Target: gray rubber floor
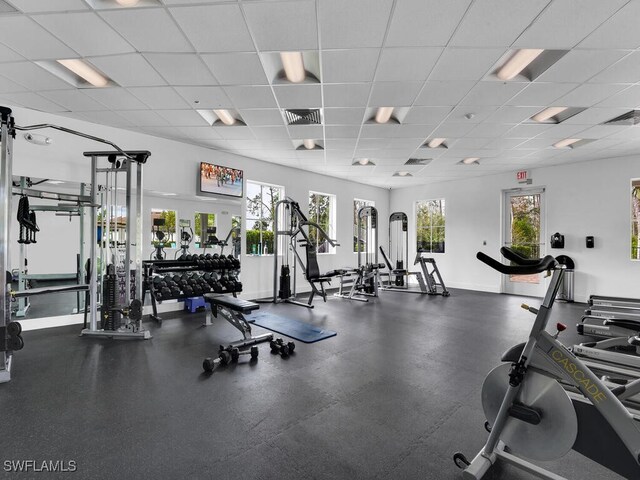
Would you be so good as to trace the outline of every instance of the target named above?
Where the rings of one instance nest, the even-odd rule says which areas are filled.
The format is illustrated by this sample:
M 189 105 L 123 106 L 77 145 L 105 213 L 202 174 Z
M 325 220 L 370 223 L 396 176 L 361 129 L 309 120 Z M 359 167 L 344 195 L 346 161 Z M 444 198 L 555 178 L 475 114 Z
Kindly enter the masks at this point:
M 47 477 L 169 479 L 461 479 L 461 474 L 451 460 L 458 449 L 473 457 L 486 438 L 479 391 L 484 377 L 508 347 L 525 340 L 534 316 L 518 307 L 525 300 L 536 306 L 540 300 L 477 292 L 454 290 L 449 298 L 382 292 L 380 298 L 365 304 L 331 297 L 325 305 L 319 300 L 314 311 L 291 305 L 261 305 L 265 309 L 338 331 L 338 336 L 311 345 L 298 342 L 295 355 L 286 360 L 269 353 L 269 346 L 263 343 L 257 363 L 243 362 L 206 376 L 201 369 L 202 358 L 215 354 L 218 344 L 238 340 L 238 331 L 222 320 L 207 328 L 200 327 L 204 314 L 163 314 L 164 324 L 146 323 L 154 338 L 147 341 L 118 341 L 77 337 L 78 326 L 24 333 L 26 348 L 16 354 L 12 382 L 0 385 L 1 422 L 0 460 L 75 460 L 78 470 L 73 474 L 14 474 L 0 470 L 0 478 L 43 478 Z M 573 452 L 549 466 L 556 472 L 576 480 L 619 478 Z M 553 318 L 570 326 L 561 338 L 569 344 L 580 339 L 573 329 L 585 305 L 556 304 Z M 485 478 L 514 480 L 534 478 L 508 467 L 500 467 Z

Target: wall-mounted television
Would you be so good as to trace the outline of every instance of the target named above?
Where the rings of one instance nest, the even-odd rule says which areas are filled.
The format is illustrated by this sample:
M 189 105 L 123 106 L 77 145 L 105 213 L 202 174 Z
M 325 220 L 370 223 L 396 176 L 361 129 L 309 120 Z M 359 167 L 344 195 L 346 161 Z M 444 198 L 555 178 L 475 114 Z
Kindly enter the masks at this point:
M 199 194 L 203 194 L 224 195 L 239 198 L 243 198 L 243 188 L 244 184 L 243 177 L 243 171 L 238 169 L 201 162 L 200 167 Z

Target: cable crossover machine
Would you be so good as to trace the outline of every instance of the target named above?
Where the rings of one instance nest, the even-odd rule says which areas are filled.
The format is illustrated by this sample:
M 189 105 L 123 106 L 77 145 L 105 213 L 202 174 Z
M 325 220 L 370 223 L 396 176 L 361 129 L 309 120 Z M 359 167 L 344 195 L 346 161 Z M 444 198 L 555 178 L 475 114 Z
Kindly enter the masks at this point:
M 84 292 L 87 301 L 84 309 L 85 327 L 80 334 L 84 336 L 93 336 L 150 338 L 151 334 L 142 327 L 142 270 L 141 266 L 142 248 L 142 168 L 151 153 L 147 151 L 125 151 L 110 141 L 54 124 L 41 124 L 26 126 L 16 125 L 10 108 L 0 106 L 0 273 L 6 274 L 5 281 L 0 282 L 0 383 L 11 380 L 11 365 L 14 351 L 20 350 L 24 344 L 21 337 L 21 324 L 11 320 L 11 303 L 25 297 L 64 292 Z M 90 213 L 90 254 L 86 270 L 86 282 L 77 285 L 44 287 L 13 291 L 11 287 L 9 225 L 13 195 L 24 197 L 59 201 L 57 209 L 72 210 L 88 208 Z M 52 192 L 21 186 L 13 188 L 13 142 L 17 131 L 29 131 L 49 128 L 108 145 L 114 150 L 85 152 L 83 156 L 91 158 L 91 176 L 88 195 Z M 118 223 L 119 190 L 123 188 L 127 217 L 123 235 L 119 237 L 112 234 Z M 35 233 L 37 225 L 25 217 L 24 210 L 19 225 L 27 230 L 28 235 Z M 131 265 L 135 266 L 135 275 L 132 283 Z M 101 239 L 98 239 L 97 226 L 101 226 Z M 130 217 L 135 210 L 135 221 Z
M 425 256 L 424 252 L 418 252 L 414 261 L 414 266 L 419 263 L 421 271 L 408 271 L 408 216 L 403 212 L 393 212 L 389 218 L 389 254 L 388 256 L 381 245 L 379 248 L 380 252 L 389 271 L 380 273 L 381 279 L 386 278 L 387 282 L 381 281 L 381 290 L 397 291 L 422 294 L 449 296 L 450 294 L 445 285 L 436 263 L 435 259 Z M 419 289 L 411 288 L 408 281 L 411 276 L 415 276 Z
M 317 261 L 317 245 L 326 240 L 332 247 L 339 246 L 336 240 L 330 238 L 323 228 L 316 223 L 308 220 L 300 208 L 299 204 L 287 196 L 286 198 L 276 203 L 273 214 L 274 222 L 274 255 L 273 296 L 259 303 L 289 303 L 310 308 L 314 307 L 312 303 L 315 295 L 321 296 L 326 303 L 325 283 L 330 283 L 332 277 L 339 275 L 342 271 L 336 270 L 321 274 Z M 297 300 L 296 284 L 297 276 L 296 261 L 300 265 L 306 279 L 311 287 L 311 292 L 307 304 Z M 287 238 L 287 243 L 282 254 L 282 261 L 279 266 L 279 238 Z M 300 254 L 297 247 L 303 247 L 305 251 L 305 260 Z M 291 276 L 290 253 L 293 259 L 293 278 Z M 315 241 L 312 237 L 311 228 L 316 230 Z

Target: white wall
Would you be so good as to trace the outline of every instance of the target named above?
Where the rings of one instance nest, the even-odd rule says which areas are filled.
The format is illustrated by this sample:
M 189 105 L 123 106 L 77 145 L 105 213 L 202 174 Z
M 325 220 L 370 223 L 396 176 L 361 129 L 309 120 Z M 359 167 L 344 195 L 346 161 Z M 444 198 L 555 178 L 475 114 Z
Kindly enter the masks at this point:
M 219 238 L 229 231 L 232 215 L 241 214 L 244 221 L 244 202 L 231 202 L 227 200 L 205 201 L 195 198 L 199 165 L 203 161 L 242 169 L 246 180 L 260 181 L 284 186 L 286 195 L 298 201 L 306 210 L 309 189 L 334 194 L 337 198 L 337 238 L 341 245 L 335 255 L 321 255 L 319 261 L 321 271 L 355 265 L 357 261 L 351 244 L 353 197 L 374 200 L 382 220 L 388 218 L 389 191 L 384 189 L 308 172 L 185 143 L 15 107 L 14 115 L 17 125 L 53 123 L 107 139 L 128 150 L 149 150 L 152 154 L 144 168 L 144 189 L 177 193 L 179 197 L 144 196 L 144 255 L 147 259 L 152 251 L 150 208 L 176 209 L 180 218 L 192 219 L 195 212 L 211 212 L 217 215 Z M 14 144 L 14 175 L 19 175 L 82 182 L 88 182 L 90 171 L 89 160 L 81 155 L 83 151 L 110 149 L 101 144 L 53 130 L 39 132 L 53 138 L 52 145 L 44 147 L 28 143 L 19 135 Z M 30 273 L 70 273 L 75 271 L 75 258 L 78 232 L 74 224 L 69 225 L 68 220 L 43 213 L 41 223 L 44 230 L 39 237 L 43 243 L 30 248 L 29 255 Z M 245 257 L 243 241 L 242 272 L 241 278 L 245 287 L 245 296 L 249 298 L 267 295 L 271 292 L 273 257 Z M 11 223 L 13 240 L 10 244 L 13 269 L 18 267 L 17 223 L 14 215 Z M 380 229 L 380 245 L 386 245 L 388 233 L 384 221 Z M 301 281 L 299 291 L 305 291 L 307 286 Z M 173 251 L 169 250 L 169 258 L 173 258 Z
M 575 301 L 584 301 L 592 294 L 640 297 L 640 262 L 630 260 L 630 179 L 640 177 L 637 158 L 626 157 L 599 160 L 530 170 L 534 186 L 546 187 L 546 254 L 567 255 L 576 262 L 575 287 Z M 496 258 L 500 257 L 502 218 L 502 190 L 519 187 L 514 173 L 479 177 L 418 187 L 395 190 L 391 191 L 391 211 L 406 211 L 410 217 L 410 255 L 415 255 L 415 202 L 421 199 L 444 198 L 446 202 L 446 253 L 434 255 L 447 286 L 497 292 L 501 291 L 501 275 L 477 260 L 474 255 L 480 250 Z M 549 249 L 549 236 L 557 231 L 565 235 L 565 249 Z M 588 235 L 595 236 L 595 249 L 586 249 L 584 238 Z

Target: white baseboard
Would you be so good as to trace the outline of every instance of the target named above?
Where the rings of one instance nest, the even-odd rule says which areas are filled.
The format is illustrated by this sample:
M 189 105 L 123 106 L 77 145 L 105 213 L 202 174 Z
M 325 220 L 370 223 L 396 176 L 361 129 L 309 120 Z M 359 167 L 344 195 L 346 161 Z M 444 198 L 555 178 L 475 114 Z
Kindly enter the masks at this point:
M 27 319 L 19 319 L 23 331 L 37 330 L 47 328 L 60 327 L 69 325 L 82 324 L 84 320 L 84 315 L 82 314 L 75 314 L 47 317 Z M 184 302 L 179 302 L 175 300 L 170 300 L 157 305 L 158 313 L 177 311 L 184 309 Z M 152 309 L 151 305 L 146 305 L 143 310 L 143 314 L 147 315 L 152 313 Z

